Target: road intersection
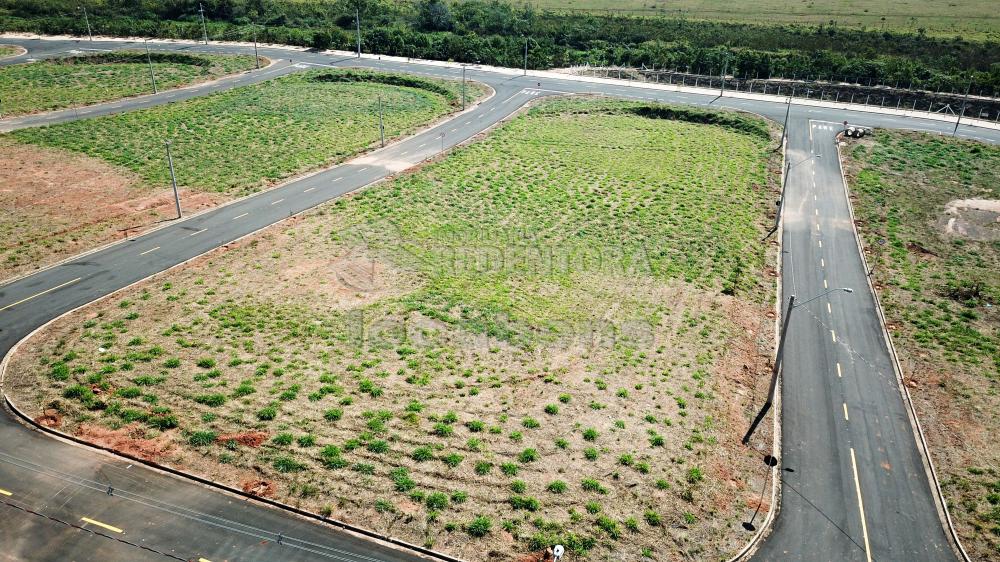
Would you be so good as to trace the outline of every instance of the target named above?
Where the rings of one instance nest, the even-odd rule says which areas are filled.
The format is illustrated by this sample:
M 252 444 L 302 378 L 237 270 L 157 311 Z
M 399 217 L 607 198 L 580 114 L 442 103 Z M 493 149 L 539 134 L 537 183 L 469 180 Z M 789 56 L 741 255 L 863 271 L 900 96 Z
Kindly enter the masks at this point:
M 830 295 L 794 311 L 785 357 L 782 396 L 781 514 L 755 557 L 761 560 L 955 560 L 897 382 L 855 237 L 834 138 L 844 120 L 877 127 L 915 128 L 950 134 L 953 123 L 824 107 L 792 105 L 785 153 L 790 167 L 785 191 L 781 293 L 805 300 L 833 287 L 854 287 L 855 293 Z M 416 560 L 418 556 L 185 480 L 30 431 L 6 413 L 0 416 L 0 541 L 9 559 L 144 560 Z M 780 121 L 787 109 L 782 99 L 717 98 L 717 92 L 668 91 L 629 84 L 529 76 L 469 68 L 467 78 L 491 85 L 496 95 L 446 121 L 362 157 L 23 277 L 0 287 L 0 356 L 6 355 L 17 342 L 60 315 L 294 215 L 406 169 L 474 137 L 539 97 L 573 93 L 599 94 L 628 99 L 741 109 Z M 0 122 L 0 131 L 142 108 L 196 95 L 317 66 L 357 66 L 455 79 L 462 75 L 458 66 L 261 48 L 261 54 L 280 62 L 271 67 L 205 86 L 106 104 L 91 113 L 64 111 L 55 120 L 43 115 Z M 80 46 L 76 41 L 3 39 L 29 49 L 19 60 L 63 54 Z M 157 50 L 253 53 L 248 46 L 165 43 Z M 960 134 L 1000 143 L 1000 131 L 960 127 Z M 137 48 L 125 41 L 93 42 L 92 49 Z M 103 537 L 73 529 L 73 525 L 102 533 Z

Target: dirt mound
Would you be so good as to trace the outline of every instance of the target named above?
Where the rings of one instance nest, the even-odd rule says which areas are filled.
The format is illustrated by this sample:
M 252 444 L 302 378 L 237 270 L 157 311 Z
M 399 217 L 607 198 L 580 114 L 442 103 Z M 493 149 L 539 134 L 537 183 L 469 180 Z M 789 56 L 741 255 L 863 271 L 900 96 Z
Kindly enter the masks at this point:
M 234 441 L 242 445 L 254 448 L 261 446 L 265 442 L 269 436 L 268 432 L 256 431 L 249 432 L 222 434 L 216 438 L 216 442 L 223 444 L 230 441 Z
M 34 421 L 40 425 L 45 427 L 56 428 L 60 427 L 62 420 L 62 418 L 58 411 L 54 409 L 45 409 L 43 414 L 35 418 Z
M 150 461 L 157 461 L 170 453 L 173 447 L 169 436 L 165 433 L 153 439 L 144 438 L 146 430 L 141 424 L 133 423 L 116 430 L 112 430 L 104 427 L 85 424 L 78 428 L 76 435 L 88 442 L 109 448 L 115 451 Z
M 946 205 L 943 216 L 939 220 L 939 226 L 948 234 L 979 241 L 993 241 L 1000 240 L 1000 200 L 980 199 L 967 199 L 963 200 L 953 200 Z
M 243 491 L 249 494 L 260 497 L 273 497 L 275 493 L 275 487 L 273 483 L 265 480 L 255 479 L 247 479 L 240 484 Z

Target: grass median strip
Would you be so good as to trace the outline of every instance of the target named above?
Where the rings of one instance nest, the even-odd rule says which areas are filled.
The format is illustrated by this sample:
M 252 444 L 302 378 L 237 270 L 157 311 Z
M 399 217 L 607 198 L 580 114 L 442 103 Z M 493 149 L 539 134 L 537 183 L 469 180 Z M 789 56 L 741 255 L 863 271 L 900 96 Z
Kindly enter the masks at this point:
M 577 557 L 672 555 L 678 547 L 690 558 L 722 558 L 744 539 L 738 523 L 760 494 L 759 457 L 738 445 L 754 373 L 767 371 L 775 279 L 765 274 L 766 247 L 758 245 L 777 186 L 768 145 L 775 139 L 757 118 L 608 101 L 550 100 L 434 164 L 308 212 L 297 221 L 260 234 L 58 322 L 41 337 L 27 342 L 11 364 L 11 386 L 24 406 L 57 410 L 63 429 L 106 444 L 124 438 L 142 454 L 271 497 L 472 560 L 485 560 L 491 551 L 523 554 L 561 542 Z

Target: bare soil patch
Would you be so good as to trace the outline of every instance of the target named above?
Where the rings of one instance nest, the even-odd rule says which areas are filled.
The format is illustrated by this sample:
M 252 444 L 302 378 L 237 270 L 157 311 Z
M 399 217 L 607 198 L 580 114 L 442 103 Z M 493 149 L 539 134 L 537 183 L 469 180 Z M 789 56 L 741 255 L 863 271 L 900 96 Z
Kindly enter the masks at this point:
M 1000 200 L 978 199 L 965 199 L 949 201 L 944 210 L 944 214 L 939 222 L 945 233 L 977 241 L 993 241 L 1000 240 Z
M 147 428 L 137 423 L 124 426 L 114 430 L 103 426 L 84 423 L 77 426 L 74 433 L 78 437 L 92 443 L 109 448 L 115 451 L 133 456 L 149 461 L 158 462 L 171 453 L 174 447 L 174 439 L 166 433 L 150 439 L 147 435 Z
M 98 159 L 58 149 L 0 141 L 0 161 L 8 163 L 0 168 L 0 270 L 0 281 L 43 267 L 96 246 L 136 234 L 176 215 L 172 192 L 154 191 L 144 187 L 136 175 Z M 195 212 L 228 200 L 225 195 L 181 190 L 181 203 L 185 213 Z

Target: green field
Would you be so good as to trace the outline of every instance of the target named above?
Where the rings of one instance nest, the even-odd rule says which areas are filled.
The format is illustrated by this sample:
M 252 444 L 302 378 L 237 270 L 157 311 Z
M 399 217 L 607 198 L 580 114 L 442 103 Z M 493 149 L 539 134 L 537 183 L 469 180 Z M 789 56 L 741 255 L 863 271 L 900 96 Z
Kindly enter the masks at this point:
M 994 440 L 1000 428 L 1000 188 L 1000 147 L 915 133 L 879 131 L 874 139 L 848 151 L 850 184 L 857 199 L 856 209 L 894 341 L 900 351 L 903 368 L 914 395 L 952 513 L 958 523 L 963 543 L 975 559 L 988 559 L 1000 549 L 1000 452 Z M 958 200 L 994 200 L 994 210 L 947 212 L 949 203 Z
M 635 15 L 661 15 L 706 20 L 768 24 L 828 24 L 832 22 L 841 27 L 861 27 L 914 32 L 922 28 L 932 35 L 961 35 L 967 38 L 1000 38 L 1000 18 L 993 3 L 985 0 L 955 0 L 947 2 L 915 2 L 911 0 L 834 0 L 825 2 L 776 0 L 762 0 L 751 2 L 729 2 L 721 0 L 533 0 L 529 3 L 539 9 L 614 12 Z
M 764 122 L 746 116 L 610 101 L 566 100 L 543 103 L 479 141 L 419 170 L 323 207 L 302 218 L 61 320 L 14 359 L 9 380 L 23 406 L 58 410 L 64 430 L 87 435 L 132 424 L 153 443 L 169 442 L 179 449 L 156 458 L 238 486 L 272 490 L 274 497 L 471 560 L 488 560 L 499 550 L 513 556 L 561 541 L 576 558 L 720 559 L 746 540 L 739 523 L 760 491 L 758 456 L 737 444 L 744 423 L 745 368 L 766 369 L 772 327 L 773 279 L 764 275 L 766 245 L 758 244 L 775 191 L 773 141 Z
M 0 58 L 7 57 L 15 54 L 19 52 L 19 48 L 9 45 L 4 45 L 0 44 Z
M 237 196 L 253 192 L 290 176 L 343 159 L 378 141 L 378 98 L 383 99 L 387 139 L 398 136 L 455 109 L 460 86 L 452 82 L 408 78 L 395 75 L 344 71 L 311 71 L 196 99 L 118 115 L 14 132 L 11 136 L 21 142 L 71 150 L 99 158 L 134 171 L 152 186 L 169 186 L 169 171 L 164 162 L 164 141 L 170 140 L 179 186 Z M 479 96 L 484 89 L 473 85 L 472 94 Z
M 152 93 L 150 70 L 144 53 L 122 51 L 114 53 L 60 58 L 0 67 L 0 97 L 4 116 L 59 109 L 90 104 L 126 97 Z M 154 53 L 150 56 L 158 90 L 162 90 L 218 78 L 225 75 L 254 68 L 253 56 L 184 55 L 160 53 Z

